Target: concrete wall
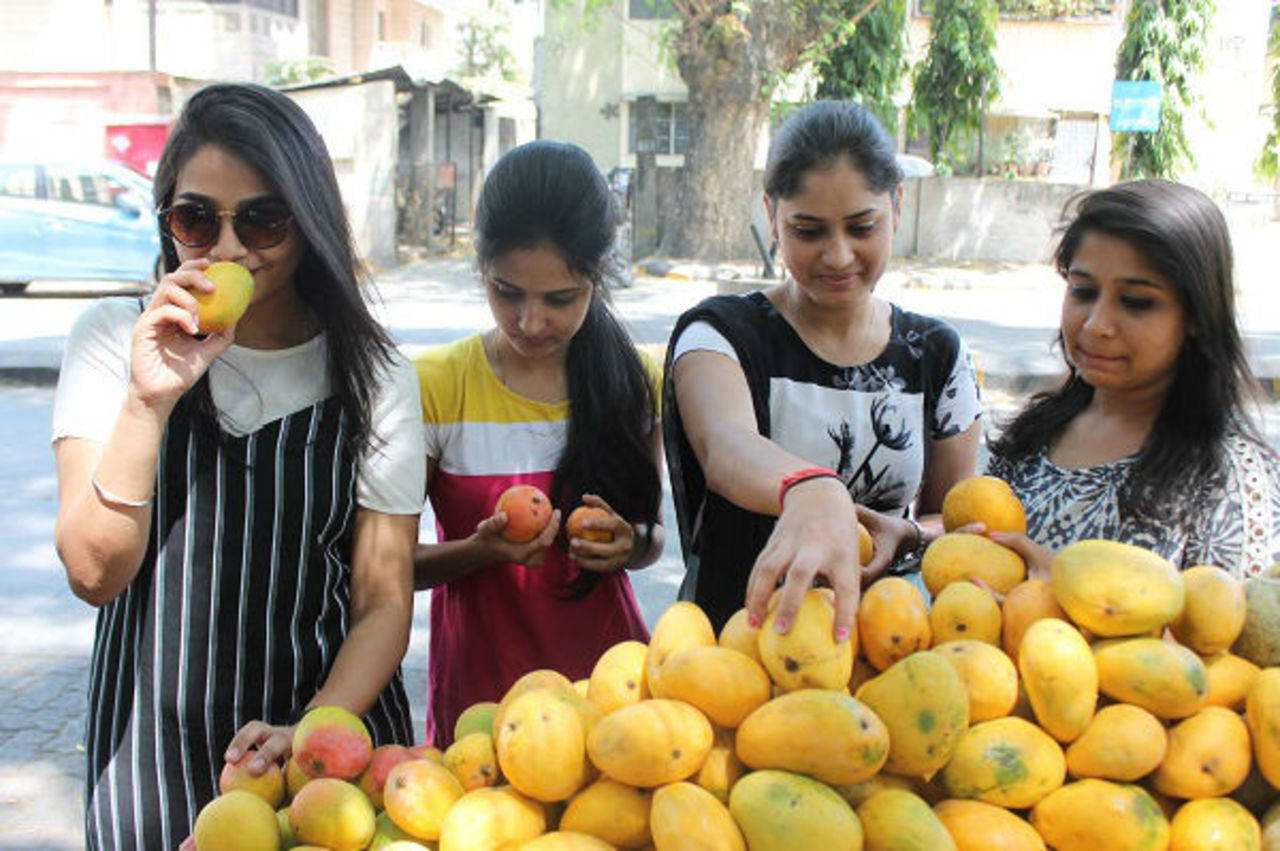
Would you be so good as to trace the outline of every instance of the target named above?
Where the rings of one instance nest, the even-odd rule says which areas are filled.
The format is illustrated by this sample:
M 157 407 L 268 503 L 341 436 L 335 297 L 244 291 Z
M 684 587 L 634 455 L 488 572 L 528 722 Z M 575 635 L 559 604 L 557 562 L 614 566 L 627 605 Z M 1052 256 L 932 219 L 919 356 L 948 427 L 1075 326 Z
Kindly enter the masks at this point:
M 394 84 L 389 80 L 360 85 L 303 91 L 290 94 L 312 118 L 324 138 L 332 159 L 359 253 L 363 259 L 377 267 L 389 267 L 397 262 L 396 238 L 395 178 L 398 149 L 398 110 L 396 106 Z
M 1044 262 L 1048 257 L 1055 230 L 1065 201 L 1086 187 L 1068 184 L 955 177 L 935 178 L 909 181 L 904 193 L 902 223 L 895 241 L 895 253 L 903 255 L 915 254 L 961 260 Z

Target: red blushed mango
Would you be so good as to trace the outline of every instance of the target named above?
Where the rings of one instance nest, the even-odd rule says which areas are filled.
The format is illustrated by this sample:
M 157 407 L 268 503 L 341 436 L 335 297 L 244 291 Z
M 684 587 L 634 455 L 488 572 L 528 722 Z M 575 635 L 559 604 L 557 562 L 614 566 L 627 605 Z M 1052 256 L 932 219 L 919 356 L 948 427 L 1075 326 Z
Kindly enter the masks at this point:
M 279 808 L 285 799 L 285 779 L 279 765 L 275 763 L 268 764 L 267 770 L 260 775 L 253 775 L 248 767 L 250 761 L 257 756 L 256 751 L 249 751 L 237 763 L 225 763 L 219 779 L 219 791 L 224 794 L 233 790 L 238 789 L 250 792 L 261 798 L 274 809 Z
M 383 791 L 388 774 L 395 765 L 415 758 L 405 746 L 390 744 L 374 749 L 369 765 L 360 776 L 357 785 L 369 798 L 377 810 L 383 809 Z
M 310 710 L 295 728 L 292 747 L 294 756 L 302 770 L 314 778 L 327 777 L 354 781 L 367 768 L 372 758 L 373 748 L 371 738 L 361 719 L 346 709 L 336 706 L 322 706 Z
M 494 511 L 506 513 L 507 521 L 501 532 L 502 537 L 514 543 L 527 543 L 537 537 L 549 524 L 552 513 L 552 507 L 549 498 L 536 486 L 524 484 L 512 486 L 501 494 Z
M 599 542 L 611 542 L 615 539 L 613 533 L 607 530 L 587 528 L 585 524 L 589 520 L 607 521 L 612 517 L 609 512 L 601 508 L 583 505 L 576 508 L 569 516 L 566 523 L 566 532 L 569 538 L 576 538 L 588 541 Z

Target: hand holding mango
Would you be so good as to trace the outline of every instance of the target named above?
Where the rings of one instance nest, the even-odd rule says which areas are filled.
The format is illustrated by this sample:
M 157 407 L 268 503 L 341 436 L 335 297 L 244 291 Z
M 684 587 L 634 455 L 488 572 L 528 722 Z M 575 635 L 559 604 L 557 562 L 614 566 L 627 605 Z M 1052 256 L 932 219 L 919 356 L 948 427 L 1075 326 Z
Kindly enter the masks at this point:
M 255 284 L 252 274 L 241 264 L 228 261 L 220 261 L 212 264 L 203 272 L 216 288 L 212 293 L 192 290 L 198 303 L 198 326 L 201 333 L 214 334 L 222 332 L 236 323 L 245 312 L 252 298 Z

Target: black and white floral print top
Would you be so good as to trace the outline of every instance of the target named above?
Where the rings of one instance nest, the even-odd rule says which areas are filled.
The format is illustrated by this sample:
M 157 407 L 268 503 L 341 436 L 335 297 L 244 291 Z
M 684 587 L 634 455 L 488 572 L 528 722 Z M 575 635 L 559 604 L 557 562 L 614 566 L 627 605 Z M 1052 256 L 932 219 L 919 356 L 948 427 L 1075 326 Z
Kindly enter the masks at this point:
M 1280 562 L 1280 461 L 1275 454 L 1234 433 L 1226 440 L 1226 473 L 1208 493 L 1186 495 L 1199 504 L 1190 523 L 1179 525 L 1157 517 L 1139 516 L 1120 517 L 1118 498 L 1135 465 L 1134 455 L 1105 465 L 1065 469 L 1051 462 L 1044 451 L 1015 460 L 992 456 L 987 472 L 1008 482 L 1025 505 L 1029 538 L 1055 551 L 1078 540 L 1098 538 L 1116 540 L 1150 549 L 1182 568 L 1198 565 L 1216 565 L 1245 580 Z

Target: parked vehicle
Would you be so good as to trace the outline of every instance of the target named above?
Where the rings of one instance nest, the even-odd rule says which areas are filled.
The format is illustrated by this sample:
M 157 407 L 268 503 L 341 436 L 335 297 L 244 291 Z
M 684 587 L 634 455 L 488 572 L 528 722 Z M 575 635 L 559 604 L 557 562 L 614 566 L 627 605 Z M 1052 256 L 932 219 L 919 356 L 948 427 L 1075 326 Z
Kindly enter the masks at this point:
M 31 161 L 0 161 L 0 290 L 6 293 L 21 293 L 32 280 L 66 279 L 153 282 L 161 269 L 158 232 L 152 209 L 150 180 L 124 166 L 112 162 L 46 163 Z

